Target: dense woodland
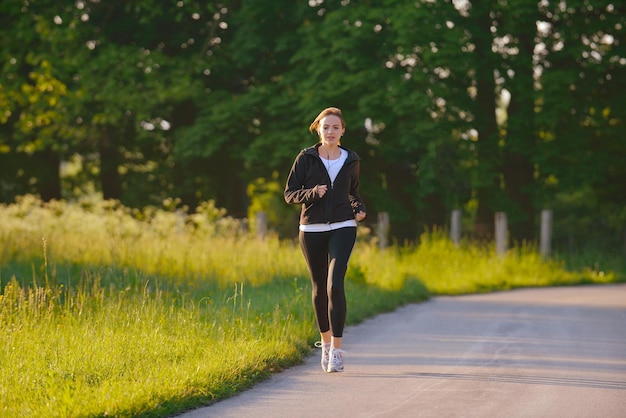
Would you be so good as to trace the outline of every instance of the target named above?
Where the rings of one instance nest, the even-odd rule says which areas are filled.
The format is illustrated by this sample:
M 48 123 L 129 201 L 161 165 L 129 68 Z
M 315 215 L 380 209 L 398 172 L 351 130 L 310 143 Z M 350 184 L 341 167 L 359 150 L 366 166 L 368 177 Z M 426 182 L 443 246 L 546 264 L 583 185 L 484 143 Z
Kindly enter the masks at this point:
M 393 237 L 399 241 L 415 239 L 423 229 L 448 225 L 451 209 L 462 208 L 466 225 L 474 238 L 492 235 L 494 212 L 505 211 L 508 216 L 512 241 L 536 240 L 540 209 L 554 210 L 556 239 L 571 246 L 591 242 L 611 248 L 626 248 L 626 6 L 623 0 L 228 0 L 218 1 L 182 0 L 19 0 L 0 4 L 0 202 L 9 203 L 22 194 L 36 194 L 44 200 L 75 199 L 94 192 L 132 207 L 161 206 L 163 201 L 190 211 L 209 200 L 241 219 L 259 208 L 269 213 L 270 226 L 287 236 L 298 211 L 282 201 L 283 184 L 296 152 L 318 140 L 308 132 L 308 125 L 322 108 L 335 105 L 343 109 L 348 126 L 342 143 L 362 156 L 361 192 L 367 204 L 369 224 L 383 211 L 390 214 Z

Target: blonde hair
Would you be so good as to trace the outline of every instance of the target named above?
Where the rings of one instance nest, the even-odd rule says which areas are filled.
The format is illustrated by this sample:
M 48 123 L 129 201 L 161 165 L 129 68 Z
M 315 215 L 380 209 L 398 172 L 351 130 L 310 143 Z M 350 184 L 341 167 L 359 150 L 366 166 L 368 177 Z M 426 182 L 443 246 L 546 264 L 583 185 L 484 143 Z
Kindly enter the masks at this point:
M 320 112 L 319 114 L 311 124 L 309 130 L 311 133 L 316 132 L 319 127 L 320 121 L 325 117 L 329 115 L 333 115 L 338 117 L 341 121 L 342 126 L 345 130 L 345 122 L 340 109 L 335 107 L 328 107 Z

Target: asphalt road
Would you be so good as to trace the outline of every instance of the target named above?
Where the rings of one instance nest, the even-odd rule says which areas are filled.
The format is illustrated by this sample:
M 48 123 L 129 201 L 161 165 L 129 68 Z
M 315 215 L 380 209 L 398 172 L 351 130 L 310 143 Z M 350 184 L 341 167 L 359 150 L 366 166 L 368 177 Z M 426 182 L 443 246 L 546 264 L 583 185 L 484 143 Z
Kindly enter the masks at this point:
M 183 414 L 183 418 L 226 417 L 278 418 L 283 417 L 508 417 L 581 417 L 626 418 L 626 285 L 608 285 L 520 290 L 490 294 L 455 297 L 437 297 L 428 302 L 404 307 L 392 313 L 380 315 L 344 332 L 345 369 L 343 373 L 324 373 L 319 364 L 320 351 L 316 350 L 303 364 L 285 371 L 235 397 Z

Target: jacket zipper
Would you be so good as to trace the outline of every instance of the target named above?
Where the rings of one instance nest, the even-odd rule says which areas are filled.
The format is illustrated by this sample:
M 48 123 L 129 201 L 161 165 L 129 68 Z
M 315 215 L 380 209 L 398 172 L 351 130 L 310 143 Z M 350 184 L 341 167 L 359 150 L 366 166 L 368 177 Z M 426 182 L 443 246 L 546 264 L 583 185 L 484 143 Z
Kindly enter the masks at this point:
M 322 166 L 324 172 L 325 172 L 331 187 L 330 188 L 328 197 L 328 201 L 326 205 L 322 206 L 325 219 L 326 217 L 326 224 L 330 224 L 329 211 L 330 206 L 331 208 L 331 198 L 334 194 L 334 182 L 331 180 L 330 175 L 323 162 L 319 156 L 317 156 L 318 161 Z M 337 176 L 338 178 L 340 174 L 348 164 L 352 162 L 349 157 L 344 163 L 338 172 Z

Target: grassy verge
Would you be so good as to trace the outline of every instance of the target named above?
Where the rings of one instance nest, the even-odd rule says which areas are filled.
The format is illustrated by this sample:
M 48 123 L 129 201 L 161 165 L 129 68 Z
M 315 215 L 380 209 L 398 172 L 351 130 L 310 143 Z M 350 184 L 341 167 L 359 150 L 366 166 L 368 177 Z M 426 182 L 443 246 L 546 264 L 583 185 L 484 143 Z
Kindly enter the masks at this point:
M 311 305 L 310 287 L 301 253 L 295 244 L 270 238 L 260 242 L 242 233 L 237 223 L 209 205 L 200 216 L 189 217 L 163 211 L 135 213 L 111 203 L 47 204 L 28 198 L 14 205 L 0 208 L 0 398 L 0 416 L 46 417 L 113 416 L 165 416 L 227 397 L 306 357 L 316 337 Z M 423 237 L 420 247 L 397 247 L 382 251 L 362 240 L 358 243 L 348 273 L 349 324 L 353 324 L 375 314 L 427 298 L 432 294 L 459 294 L 533 286 L 624 281 L 623 270 L 604 270 L 605 260 L 595 257 L 593 263 L 570 271 L 562 261 L 542 261 L 532 248 L 515 249 L 500 258 L 487 248 L 466 244 L 456 248 L 444 237 L 434 234 Z

